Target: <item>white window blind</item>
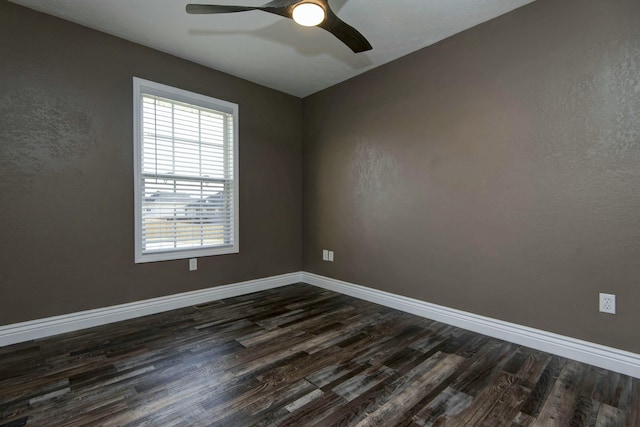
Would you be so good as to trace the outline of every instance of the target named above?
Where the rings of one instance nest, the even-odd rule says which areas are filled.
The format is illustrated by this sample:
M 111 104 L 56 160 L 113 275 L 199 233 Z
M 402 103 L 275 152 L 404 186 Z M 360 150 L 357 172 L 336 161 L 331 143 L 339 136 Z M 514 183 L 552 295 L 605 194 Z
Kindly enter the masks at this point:
M 237 252 L 237 105 L 135 78 L 134 85 L 138 114 L 136 122 L 138 142 L 136 146 L 137 160 L 136 189 L 136 262 L 153 261 Z

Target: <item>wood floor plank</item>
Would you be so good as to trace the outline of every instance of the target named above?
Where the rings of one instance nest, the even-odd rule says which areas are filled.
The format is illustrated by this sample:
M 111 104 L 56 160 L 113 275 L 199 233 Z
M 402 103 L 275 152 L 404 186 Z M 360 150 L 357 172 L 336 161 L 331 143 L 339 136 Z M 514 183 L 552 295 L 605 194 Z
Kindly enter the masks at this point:
M 311 426 L 321 423 L 335 411 L 342 407 L 347 402 L 340 396 L 330 391 L 324 393 L 321 397 L 312 401 L 298 410 L 286 416 L 264 425 L 283 427 Z M 264 421 L 271 421 L 268 416 Z
M 628 415 L 628 425 L 638 427 L 640 427 L 640 379 L 634 378 L 632 380 L 632 389 L 630 399 L 630 406 L 627 411 Z
M 393 375 L 395 371 L 385 366 L 379 366 L 375 365 L 367 369 L 332 388 L 333 392 L 339 395 L 349 402 L 355 398 Z
M 538 417 L 534 426 L 563 425 L 569 425 L 574 416 L 580 391 L 580 383 L 587 366 L 574 361 L 568 361 L 565 365 L 553 387 Z M 612 373 L 614 379 L 616 375 Z
M 530 390 L 520 385 L 515 375 L 504 372 L 497 379 L 495 385 L 489 386 L 479 395 L 474 400 L 474 404 L 482 402 L 483 403 L 475 413 L 470 422 L 464 424 L 490 427 L 498 425 L 508 425 L 517 416 L 520 408 L 529 394 Z M 474 413 L 474 409 L 472 405 L 465 411 L 470 414 Z
M 0 348 L 0 426 L 153 426 L 243 426 L 487 426 L 640 426 L 640 380 L 460 329 L 305 284 L 300 284 L 246 295 Z
M 452 385 L 453 388 L 461 392 L 474 396 L 478 394 L 489 384 L 493 381 L 494 377 L 500 373 L 502 367 L 514 352 L 515 346 L 509 343 L 498 341 L 490 341 L 486 345 L 470 358 L 465 370 L 456 378 Z
M 556 356 L 550 357 L 546 366 L 539 378 L 527 400 L 523 405 L 521 411 L 526 414 L 536 419 L 542 407 L 545 403 L 551 390 L 567 360 Z
M 456 416 L 467 409 L 473 403 L 473 397 L 449 387 L 447 387 L 425 406 L 413 415 L 413 421 L 417 424 L 424 427 L 431 427 L 437 423 L 442 424 Z
M 603 403 L 600 406 L 595 423 L 596 427 L 609 427 L 618 426 L 623 424 L 626 417 L 624 413 L 619 409 Z
M 393 425 L 402 418 L 403 418 L 407 411 L 417 404 L 422 399 L 422 393 L 427 393 L 438 385 L 449 376 L 464 359 L 460 356 L 443 353 L 443 357 L 434 364 L 430 360 L 426 362 L 430 367 L 425 373 L 419 376 L 416 375 L 410 382 L 406 383 L 390 396 L 388 401 L 383 405 L 357 424 L 357 426 L 378 426 L 386 424 Z

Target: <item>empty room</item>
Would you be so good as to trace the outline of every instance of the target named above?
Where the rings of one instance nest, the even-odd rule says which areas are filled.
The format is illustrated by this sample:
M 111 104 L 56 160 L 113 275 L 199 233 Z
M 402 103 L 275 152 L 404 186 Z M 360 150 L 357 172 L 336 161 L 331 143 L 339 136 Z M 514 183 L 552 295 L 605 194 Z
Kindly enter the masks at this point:
M 236 0 L 192 4 L 171 0 L 0 0 L 0 426 L 640 426 L 640 135 L 640 2 L 636 0 Z

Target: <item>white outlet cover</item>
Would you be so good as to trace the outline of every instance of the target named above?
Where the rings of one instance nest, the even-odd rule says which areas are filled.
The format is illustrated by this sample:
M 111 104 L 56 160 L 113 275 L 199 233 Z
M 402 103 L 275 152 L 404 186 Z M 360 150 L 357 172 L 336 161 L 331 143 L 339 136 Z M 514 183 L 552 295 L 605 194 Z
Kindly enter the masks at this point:
M 197 270 L 197 258 L 192 258 L 194 259 L 189 259 L 189 271 L 193 271 Z
M 599 296 L 599 311 L 604 313 L 615 314 L 616 312 L 616 297 L 614 294 L 610 294 L 600 293 Z
M 334 253 L 333 251 L 329 251 L 328 256 L 328 261 L 333 262 L 334 260 Z
M 323 249 L 323 261 L 328 261 L 329 259 L 329 251 L 325 249 Z

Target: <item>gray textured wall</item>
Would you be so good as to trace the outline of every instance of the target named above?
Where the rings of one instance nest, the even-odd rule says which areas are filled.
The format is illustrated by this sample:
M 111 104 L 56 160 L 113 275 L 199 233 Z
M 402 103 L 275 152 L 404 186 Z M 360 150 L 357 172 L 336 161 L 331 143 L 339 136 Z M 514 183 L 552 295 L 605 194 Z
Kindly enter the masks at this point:
M 303 141 L 303 266 L 304 270 L 459 309 L 640 353 L 640 100 L 640 3 L 636 0 L 539 0 L 529 5 L 418 52 L 305 99 Z M 598 291 L 617 294 L 618 314 L 614 316 L 597 313 Z M 335 250 L 335 263 L 321 261 L 322 247 Z
M 0 5 L 0 317 L 0 325 L 171 294 L 301 270 L 301 100 L 131 43 L 2 1 Z M 198 272 L 188 272 L 187 260 L 134 265 L 133 245 L 132 76 L 136 76 L 240 104 L 240 254 L 201 258 Z
M 640 315 L 635 306 L 640 300 L 640 34 L 640 3 L 632 0 L 542 0 L 302 101 L 137 45 L 1 1 L 0 11 L 0 325 L 300 270 L 302 241 L 303 269 L 428 301 L 629 350 L 640 353 Z M 133 260 L 131 79 L 133 75 L 236 102 L 241 110 L 241 254 L 200 259 L 200 271 L 188 273 L 186 260 L 135 265 Z M 597 292 L 617 293 L 619 314 L 612 316 L 597 313 Z M 336 250 L 335 263 L 321 262 L 321 248 Z M 301 207 L 301 133 L 303 138 L 304 203 Z

